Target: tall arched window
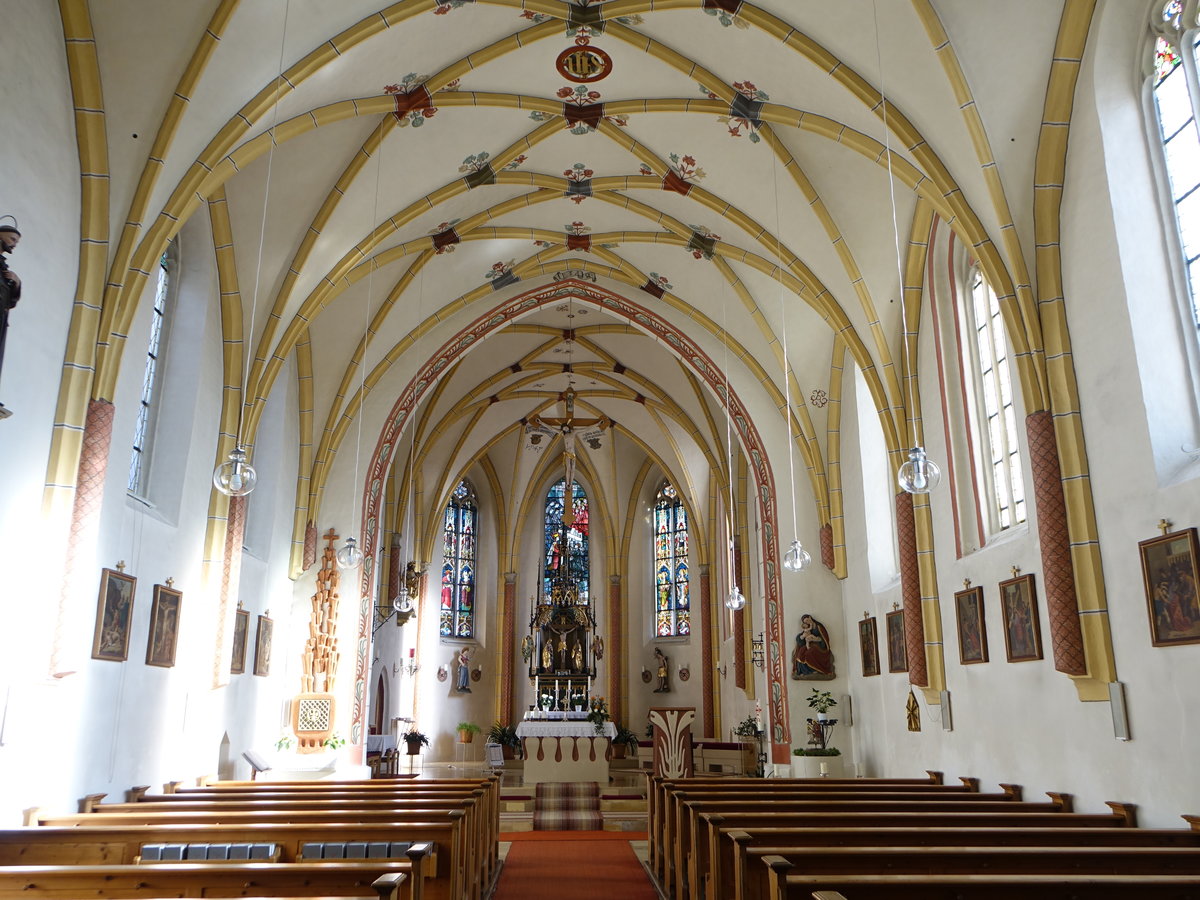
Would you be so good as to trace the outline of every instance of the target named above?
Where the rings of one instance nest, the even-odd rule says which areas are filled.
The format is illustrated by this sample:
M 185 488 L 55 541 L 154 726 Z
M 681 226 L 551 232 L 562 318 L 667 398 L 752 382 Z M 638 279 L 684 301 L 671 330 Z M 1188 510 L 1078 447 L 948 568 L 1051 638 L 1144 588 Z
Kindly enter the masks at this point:
M 168 301 L 171 290 L 171 249 L 161 255 L 157 272 L 157 285 L 144 372 L 142 394 L 135 426 L 127 488 L 129 492 L 138 495 L 146 495 L 146 486 L 158 408 L 158 397 L 168 321 Z
M 1200 42 L 1200 4 L 1195 0 L 1171 0 L 1155 7 L 1150 23 L 1153 36 L 1153 66 L 1150 82 L 1164 164 L 1168 180 L 1175 230 L 1179 238 L 1178 250 L 1187 278 L 1192 326 L 1200 326 L 1200 135 L 1197 128 L 1197 112 L 1200 108 L 1197 53 Z
M 998 298 L 976 265 L 969 270 L 969 296 L 964 298 L 960 327 L 960 348 L 966 380 L 972 387 L 968 411 L 975 447 L 975 465 L 981 503 L 987 510 L 988 533 L 996 533 L 1026 520 L 1027 514 L 1008 349 Z
M 440 632 L 442 637 L 465 638 L 474 637 L 476 543 L 478 519 L 478 506 L 475 491 L 465 479 L 455 489 L 445 510 L 443 536 L 443 563 L 441 581 Z
M 576 588 L 580 603 L 589 603 L 589 510 L 587 496 L 578 482 L 574 482 L 572 499 L 573 521 L 570 526 L 564 529 L 563 518 L 566 490 L 564 477 L 551 487 L 546 496 L 544 526 L 544 563 L 543 596 L 549 596 L 553 582 L 563 577 Z
M 685 636 L 690 634 L 690 593 L 688 551 L 688 519 L 686 509 L 675 488 L 666 482 L 657 493 L 654 509 L 654 525 L 655 595 L 655 634 L 659 637 Z

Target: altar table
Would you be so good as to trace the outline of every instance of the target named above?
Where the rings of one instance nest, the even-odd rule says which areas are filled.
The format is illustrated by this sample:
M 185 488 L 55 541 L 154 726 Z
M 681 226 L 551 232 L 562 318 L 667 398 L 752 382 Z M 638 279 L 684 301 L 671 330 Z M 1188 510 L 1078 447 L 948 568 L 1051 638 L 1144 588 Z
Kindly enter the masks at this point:
M 606 787 L 609 780 L 609 758 L 612 738 L 616 737 L 616 729 L 612 722 L 606 722 L 599 733 L 590 721 L 527 721 L 519 724 L 515 730 L 522 743 L 524 759 L 524 781 L 526 785 L 548 782 L 596 782 Z

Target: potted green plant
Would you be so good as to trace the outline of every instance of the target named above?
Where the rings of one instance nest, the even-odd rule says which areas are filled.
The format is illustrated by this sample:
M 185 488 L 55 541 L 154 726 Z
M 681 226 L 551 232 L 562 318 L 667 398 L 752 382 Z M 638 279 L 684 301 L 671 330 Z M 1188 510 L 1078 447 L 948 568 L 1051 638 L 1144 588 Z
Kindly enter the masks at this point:
M 586 717 L 587 721 L 591 722 L 594 726 L 596 734 L 602 734 L 605 730 L 605 724 L 610 720 L 611 716 L 606 700 L 603 696 L 591 698 L 589 711 Z
M 636 755 L 638 746 L 638 736 L 632 731 L 617 723 L 616 728 L 616 735 L 612 740 L 612 759 L 623 759 L 630 755 Z
M 413 728 L 403 734 L 402 737 L 406 744 L 407 748 L 407 755 L 414 756 L 419 754 L 421 746 L 429 746 L 429 739 L 425 734 Z
M 275 744 L 277 751 L 286 751 L 291 749 L 295 742 L 295 738 L 287 731 L 282 732 Z
M 464 721 L 457 724 L 456 729 L 458 736 L 458 742 L 463 743 L 473 743 L 474 735 L 481 733 L 482 729 L 477 725 L 473 723 Z
M 504 724 L 497 719 L 490 728 L 487 734 L 487 740 L 502 747 L 504 759 L 515 759 L 516 751 L 520 744 L 520 739 L 517 734 L 515 727 Z
M 813 688 L 807 700 L 809 707 L 816 711 L 818 720 L 823 721 L 829 718 L 828 713 L 829 709 L 837 705 L 837 701 L 829 691 L 823 691 Z
M 748 716 L 733 728 L 733 734 L 741 739 L 741 766 L 744 773 L 751 774 L 758 771 L 758 748 L 759 727 L 757 719 L 753 716 Z
M 346 739 L 336 732 L 327 737 L 323 742 L 323 746 L 330 750 L 337 750 L 346 745 Z
M 759 731 L 758 721 L 752 716 L 748 716 L 736 725 L 733 730 L 734 735 L 741 737 L 757 738 Z

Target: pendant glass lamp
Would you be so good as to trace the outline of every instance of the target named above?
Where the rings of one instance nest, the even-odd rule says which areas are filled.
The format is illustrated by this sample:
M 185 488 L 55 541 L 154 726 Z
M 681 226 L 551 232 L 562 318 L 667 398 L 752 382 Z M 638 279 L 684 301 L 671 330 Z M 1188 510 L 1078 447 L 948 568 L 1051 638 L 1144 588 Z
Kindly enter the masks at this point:
M 794 572 L 799 572 L 807 569 L 811 562 L 811 555 L 802 546 L 798 539 L 792 541 L 789 549 L 784 555 L 783 566 L 787 571 Z
M 256 484 L 257 476 L 255 469 L 246 461 L 247 457 L 246 451 L 240 445 L 231 451 L 226 461 L 219 465 L 212 476 L 215 489 L 228 496 L 245 496 L 252 492 Z
M 343 569 L 351 569 L 356 568 L 363 562 L 363 555 L 361 550 L 357 546 L 357 540 L 353 537 L 347 537 L 343 546 L 336 551 L 336 560 L 339 567 Z
M 925 494 L 936 488 L 940 483 L 941 476 L 940 469 L 936 464 L 928 459 L 923 447 L 915 447 L 909 451 L 908 461 L 901 465 L 898 474 L 898 482 L 901 489 L 912 494 Z
M 728 609 L 735 611 L 743 609 L 746 604 L 746 599 L 738 587 L 734 584 L 727 597 L 725 603 Z
M 405 594 L 395 598 L 394 607 L 397 613 L 404 615 L 410 614 L 414 609 L 414 605 L 411 598 Z

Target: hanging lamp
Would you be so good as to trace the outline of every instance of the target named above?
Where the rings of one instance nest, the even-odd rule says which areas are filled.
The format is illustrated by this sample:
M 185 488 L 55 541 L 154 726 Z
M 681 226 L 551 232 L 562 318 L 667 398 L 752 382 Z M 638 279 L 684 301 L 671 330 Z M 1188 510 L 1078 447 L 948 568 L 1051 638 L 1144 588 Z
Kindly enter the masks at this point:
M 908 350 L 908 329 L 904 291 L 904 280 L 896 204 L 894 179 L 888 120 L 888 103 L 886 95 L 886 83 L 880 46 L 877 12 L 877 3 L 873 0 L 872 6 L 874 19 L 877 60 L 880 76 L 882 119 L 896 262 L 899 284 L 901 324 L 901 358 L 903 374 L 911 386 L 914 382 L 917 373 L 911 370 L 912 357 Z M 899 488 L 911 494 L 927 494 L 940 484 L 941 476 L 940 468 L 928 458 L 923 446 L 919 444 L 908 451 L 908 460 L 899 467 L 897 478 Z M 910 386 L 908 393 L 909 421 L 913 423 L 913 432 L 916 437 L 915 406 L 915 394 Z

